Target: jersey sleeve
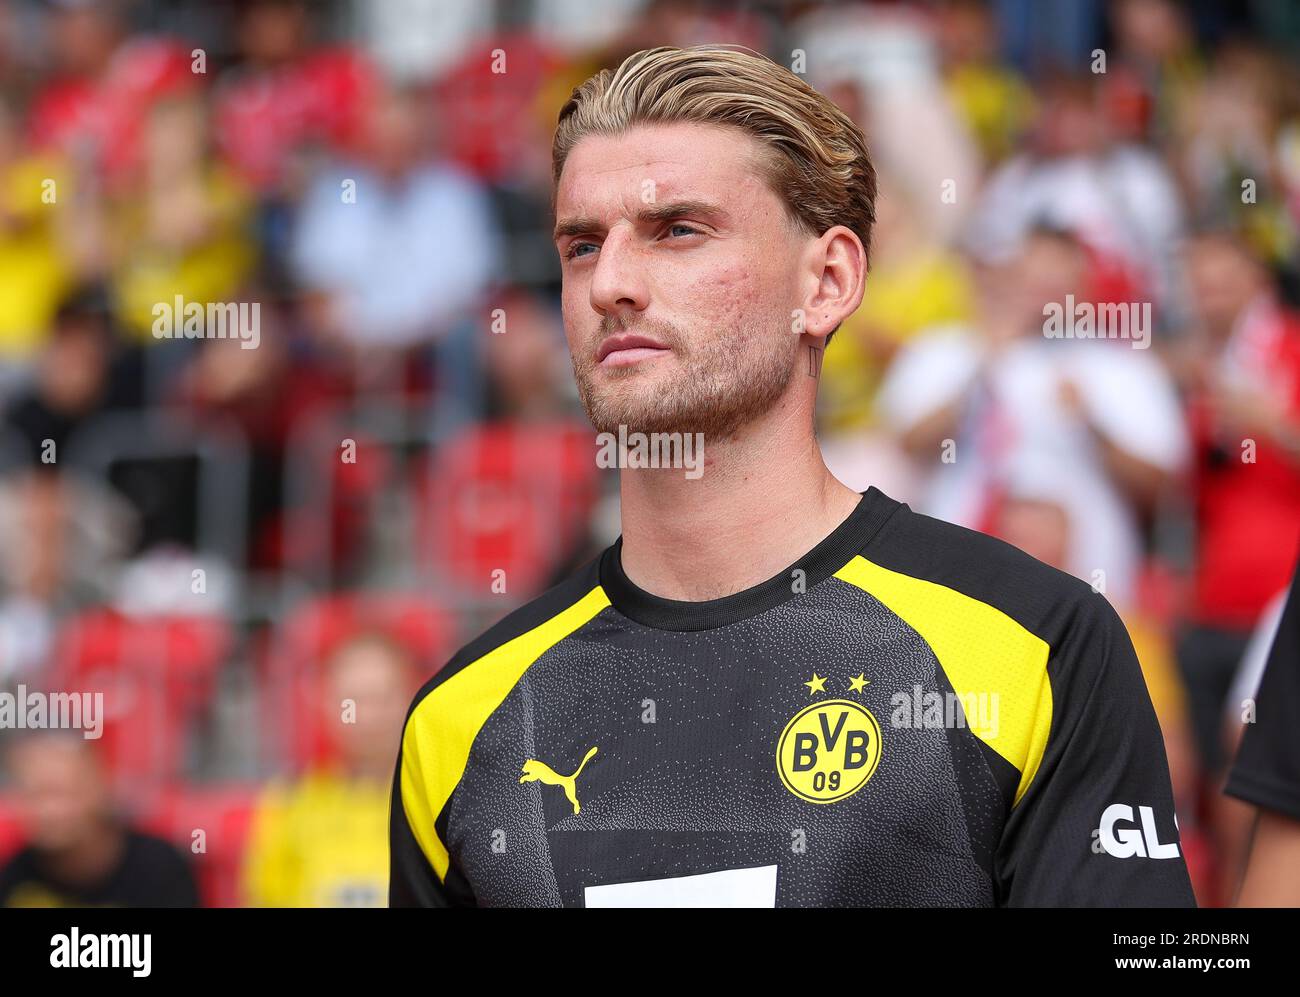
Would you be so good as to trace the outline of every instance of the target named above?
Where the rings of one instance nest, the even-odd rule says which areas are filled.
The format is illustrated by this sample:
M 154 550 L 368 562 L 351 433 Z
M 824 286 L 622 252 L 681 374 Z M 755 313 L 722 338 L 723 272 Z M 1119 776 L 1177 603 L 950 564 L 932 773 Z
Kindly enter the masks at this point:
M 1300 728 L 1300 571 L 1296 572 L 1256 697 L 1255 723 L 1247 725 L 1225 789 L 1227 794 L 1256 805 L 1300 820 Z
M 444 834 L 438 830 L 438 814 L 433 812 L 428 800 L 423 773 L 426 761 L 420 757 L 419 739 L 411 736 L 410 717 L 396 764 L 390 810 L 390 862 L 389 907 L 442 907 L 475 905 L 472 890 L 448 855 L 444 873 L 435 870 L 433 857 L 419 839 L 416 828 L 426 836 Z
M 1000 901 L 1007 906 L 1148 907 L 1196 906 L 1179 840 L 1171 786 L 1162 736 L 1130 637 L 1114 608 L 1103 596 L 1085 588 L 1072 602 L 1048 660 L 1052 715 L 1047 745 L 1037 772 L 1007 820 L 994 862 Z

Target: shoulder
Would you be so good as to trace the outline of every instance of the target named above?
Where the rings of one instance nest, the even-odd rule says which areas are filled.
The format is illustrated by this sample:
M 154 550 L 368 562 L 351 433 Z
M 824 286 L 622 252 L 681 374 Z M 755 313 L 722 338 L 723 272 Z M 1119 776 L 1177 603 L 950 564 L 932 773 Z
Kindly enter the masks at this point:
M 609 600 L 600 586 L 597 556 L 568 578 L 508 614 L 473 640 L 463 646 L 420 689 L 414 697 L 408 717 L 437 690 L 454 678 L 474 669 L 486 669 L 504 680 L 521 672 L 542 653 L 583 625 L 609 604 Z
M 128 862 L 138 867 L 143 866 L 159 869 L 169 869 L 182 868 L 188 870 L 188 862 L 181 852 L 170 842 L 154 835 L 131 829 L 127 834 L 127 846 Z
M 994 694 L 1001 720 L 992 731 L 975 734 L 1015 770 L 1008 782 L 1011 801 L 1018 802 L 1033 781 L 1054 733 L 1067 729 L 1100 688 L 1117 698 L 1138 694 L 1141 680 L 1121 622 L 1110 603 L 1089 585 L 996 538 L 913 512 L 904 504 L 839 577 L 862 588 L 910 626 L 927 643 L 957 696 Z
M 0 908 L 14 905 L 14 895 L 25 884 L 33 880 L 39 880 L 40 876 L 36 865 L 34 848 L 25 845 L 0 862 Z
M 451 202 L 460 210 L 480 209 L 487 196 L 484 187 L 471 173 L 452 163 L 434 163 L 415 173 L 411 189 L 416 197 L 425 201 Z
M 1045 563 L 995 537 L 915 512 L 903 503 L 863 552 L 864 557 L 883 569 L 956 594 L 963 602 L 982 603 L 1054 648 L 1068 630 L 1082 623 L 1102 622 L 1116 614 L 1107 600 L 1084 581 Z
M 934 405 L 936 399 L 951 396 L 965 385 L 978 369 L 981 355 L 977 343 L 967 327 L 953 324 L 935 327 L 922 333 L 902 346 L 886 374 L 878 396 L 878 406 L 890 421 L 907 422 L 918 417 Z
M 21 847 L 0 862 L 0 886 L 2 886 L 27 877 L 35 867 L 35 851 L 33 847 L 27 845 Z

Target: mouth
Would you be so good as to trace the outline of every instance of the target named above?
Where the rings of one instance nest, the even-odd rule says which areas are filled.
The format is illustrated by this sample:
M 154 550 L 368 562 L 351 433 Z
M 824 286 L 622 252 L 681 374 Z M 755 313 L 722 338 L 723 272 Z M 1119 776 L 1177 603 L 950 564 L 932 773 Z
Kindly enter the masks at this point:
M 596 360 L 599 365 L 606 368 L 633 364 L 672 352 L 670 348 L 651 337 L 629 333 L 617 335 L 604 339 L 599 346 L 596 355 Z

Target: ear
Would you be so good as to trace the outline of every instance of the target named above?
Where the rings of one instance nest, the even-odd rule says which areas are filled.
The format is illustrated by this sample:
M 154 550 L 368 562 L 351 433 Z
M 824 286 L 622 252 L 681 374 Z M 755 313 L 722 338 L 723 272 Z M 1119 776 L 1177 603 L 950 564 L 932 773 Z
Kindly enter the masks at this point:
M 845 226 L 834 226 L 810 244 L 804 259 L 806 295 L 799 306 L 803 309 L 805 334 L 820 338 L 826 337 L 859 307 L 863 297 L 867 268 L 866 253 L 858 236 Z

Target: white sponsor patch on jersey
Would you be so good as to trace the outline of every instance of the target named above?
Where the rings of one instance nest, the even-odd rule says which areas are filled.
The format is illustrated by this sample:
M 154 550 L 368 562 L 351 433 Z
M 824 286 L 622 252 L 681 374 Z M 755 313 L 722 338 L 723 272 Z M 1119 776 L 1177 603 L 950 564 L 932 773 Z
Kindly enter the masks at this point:
M 775 908 L 777 873 L 777 865 L 769 866 L 731 870 L 680 877 L 585 887 L 585 903 L 588 908 L 634 907 Z

